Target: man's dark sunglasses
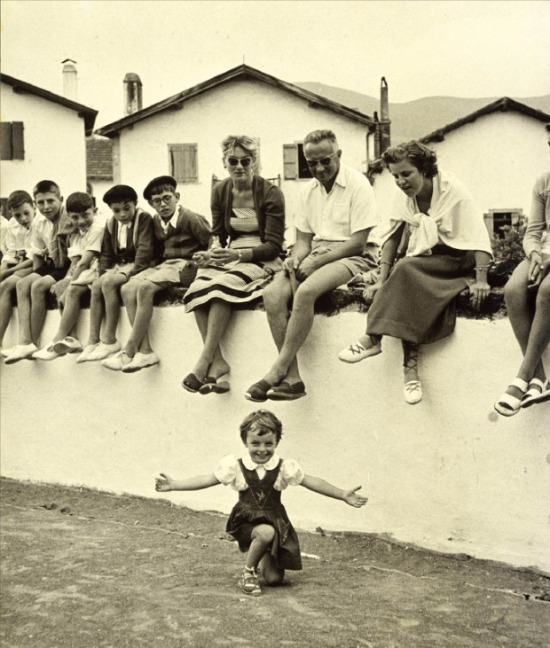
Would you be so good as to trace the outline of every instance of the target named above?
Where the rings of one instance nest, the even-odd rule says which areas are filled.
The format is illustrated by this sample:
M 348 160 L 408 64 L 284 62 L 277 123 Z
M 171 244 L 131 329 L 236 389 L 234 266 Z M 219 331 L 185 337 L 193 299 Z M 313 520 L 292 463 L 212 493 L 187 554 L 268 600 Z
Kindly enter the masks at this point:
M 336 152 L 329 156 L 321 159 L 315 160 L 310 160 L 306 159 L 306 163 L 308 167 L 313 168 L 315 168 L 319 163 L 323 166 L 328 167 L 330 163 L 331 158 L 335 156 Z

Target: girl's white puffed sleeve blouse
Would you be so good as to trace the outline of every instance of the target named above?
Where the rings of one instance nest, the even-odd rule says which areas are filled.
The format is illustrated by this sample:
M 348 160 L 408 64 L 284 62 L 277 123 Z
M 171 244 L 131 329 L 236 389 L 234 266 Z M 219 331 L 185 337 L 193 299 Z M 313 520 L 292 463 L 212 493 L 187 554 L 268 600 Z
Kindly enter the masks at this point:
M 215 477 L 222 484 L 231 486 L 235 491 L 243 491 L 248 488 L 243 474 L 240 468 L 236 455 L 227 455 L 220 460 L 214 472 Z M 284 459 L 278 476 L 274 485 L 275 490 L 281 491 L 291 485 L 300 485 L 304 477 L 304 473 L 298 463 L 292 459 Z M 254 463 L 248 455 L 241 458 L 245 467 L 249 470 L 256 470 L 260 479 L 262 479 L 266 471 L 273 470 L 279 465 L 280 457 L 275 454 L 266 464 L 260 465 Z

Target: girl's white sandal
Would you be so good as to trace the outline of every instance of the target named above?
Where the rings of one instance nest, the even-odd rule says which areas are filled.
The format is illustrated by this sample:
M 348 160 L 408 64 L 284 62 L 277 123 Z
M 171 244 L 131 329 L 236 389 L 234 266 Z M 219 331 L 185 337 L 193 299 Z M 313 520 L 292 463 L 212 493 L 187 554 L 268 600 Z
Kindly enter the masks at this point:
M 494 409 L 503 416 L 508 417 L 512 416 L 518 413 L 519 410 L 522 406 L 522 400 L 529 385 L 525 380 L 516 377 L 510 384 L 510 386 L 514 386 L 522 392 L 522 396 L 519 398 L 505 392 L 501 395 L 494 405 Z

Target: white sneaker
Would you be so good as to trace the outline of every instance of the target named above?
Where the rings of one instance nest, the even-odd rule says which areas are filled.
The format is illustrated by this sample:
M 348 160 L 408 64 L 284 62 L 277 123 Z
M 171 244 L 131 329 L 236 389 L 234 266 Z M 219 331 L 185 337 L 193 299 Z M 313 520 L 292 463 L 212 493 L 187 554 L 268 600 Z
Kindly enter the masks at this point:
M 47 361 L 60 357 L 60 354 L 54 350 L 54 344 L 53 342 L 48 345 L 37 351 L 32 354 L 32 358 Z
M 36 345 L 32 343 L 24 345 L 17 345 L 12 349 L 10 354 L 5 358 L 5 364 L 11 364 L 19 361 L 23 359 L 31 358 L 34 352 L 39 351 Z
M 0 350 L 0 355 L 5 358 L 6 357 L 8 357 L 15 349 L 15 345 L 14 347 L 6 348 Z
M 405 384 L 404 389 L 404 395 L 405 401 L 409 404 L 415 404 L 421 401 L 423 395 L 421 383 L 419 380 L 411 380 Z
M 76 363 L 82 363 L 94 359 L 90 357 L 97 348 L 99 343 L 94 344 L 88 344 L 84 347 L 83 351 L 79 354 L 76 360 Z
M 121 350 L 121 344 L 117 340 L 113 343 L 109 344 L 101 342 L 97 345 L 95 349 L 88 359 L 88 360 L 93 361 L 101 360 L 105 359 Z
M 349 363 L 355 363 L 374 355 L 381 353 L 381 343 L 376 344 L 366 348 L 360 341 L 356 341 L 355 343 L 351 344 L 339 353 L 338 358 L 342 361 Z
M 82 351 L 83 347 L 79 340 L 71 336 L 67 336 L 62 340 L 54 343 L 54 351 L 60 355 Z
M 119 352 L 101 361 L 101 365 L 109 369 L 116 371 L 120 371 L 128 364 L 132 361 L 132 358 L 123 351 L 119 351 Z
M 160 363 L 160 358 L 153 352 L 146 354 L 141 352 L 137 352 L 131 362 L 122 367 L 122 372 L 127 373 L 131 373 L 150 366 Z

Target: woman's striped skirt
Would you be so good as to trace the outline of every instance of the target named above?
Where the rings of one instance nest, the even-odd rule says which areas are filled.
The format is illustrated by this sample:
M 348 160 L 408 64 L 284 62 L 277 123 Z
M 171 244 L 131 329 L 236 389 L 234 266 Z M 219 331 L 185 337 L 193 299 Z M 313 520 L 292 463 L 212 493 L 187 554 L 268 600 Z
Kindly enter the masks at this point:
M 198 270 L 196 277 L 186 293 L 184 299 L 185 311 L 189 312 L 195 309 L 209 304 L 212 300 L 217 299 L 233 304 L 248 303 L 261 298 L 263 289 L 272 279 L 276 271 L 282 268 L 282 262 L 278 259 L 264 264 L 234 262 L 223 266 L 209 265 Z

